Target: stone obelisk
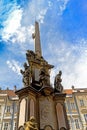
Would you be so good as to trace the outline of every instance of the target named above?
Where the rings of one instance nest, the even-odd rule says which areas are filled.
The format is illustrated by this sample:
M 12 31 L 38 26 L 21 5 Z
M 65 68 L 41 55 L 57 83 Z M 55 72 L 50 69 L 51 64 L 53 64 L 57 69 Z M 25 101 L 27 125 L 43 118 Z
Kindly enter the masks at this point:
M 38 22 L 35 22 L 35 53 L 39 56 L 41 57 L 42 55 L 41 47 L 40 38 L 39 26 Z
M 41 47 L 40 38 L 39 25 L 37 21 L 35 21 L 35 32 L 32 36 L 34 40 L 35 38 L 35 54 L 39 57 L 43 56 L 42 55 Z M 39 69 L 35 68 L 33 72 L 33 76 L 35 81 L 39 81 Z

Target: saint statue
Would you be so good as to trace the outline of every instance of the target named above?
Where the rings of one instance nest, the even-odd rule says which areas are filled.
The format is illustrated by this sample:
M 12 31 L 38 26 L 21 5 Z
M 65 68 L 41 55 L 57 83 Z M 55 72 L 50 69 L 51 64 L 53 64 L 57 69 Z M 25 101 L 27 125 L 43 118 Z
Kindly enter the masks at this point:
M 24 70 L 25 71 L 21 70 L 20 71 L 23 76 L 23 82 L 25 87 L 30 85 L 31 75 L 30 69 L 29 66 L 28 67 L 26 61 L 24 64 Z
M 45 85 L 49 85 L 49 81 L 50 83 L 49 78 L 50 77 L 46 69 L 45 71 L 45 68 L 42 68 L 40 71 L 40 75 L 39 73 L 40 78 L 39 81 L 41 86 Z
M 61 83 L 62 81 L 61 77 L 62 73 L 62 71 L 58 71 L 60 72 L 55 76 L 54 85 L 54 87 L 56 92 L 62 92 L 63 91 L 63 87 Z

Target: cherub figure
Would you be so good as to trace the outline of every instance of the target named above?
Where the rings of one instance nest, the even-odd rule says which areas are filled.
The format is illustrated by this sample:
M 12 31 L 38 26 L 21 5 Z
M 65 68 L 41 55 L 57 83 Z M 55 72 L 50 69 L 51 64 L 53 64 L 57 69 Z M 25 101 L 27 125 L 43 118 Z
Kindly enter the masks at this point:
M 35 119 L 32 115 L 32 117 L 30 117 L 30 120 L 24 123 L 24 130 L 38 130 L 37 124 Z

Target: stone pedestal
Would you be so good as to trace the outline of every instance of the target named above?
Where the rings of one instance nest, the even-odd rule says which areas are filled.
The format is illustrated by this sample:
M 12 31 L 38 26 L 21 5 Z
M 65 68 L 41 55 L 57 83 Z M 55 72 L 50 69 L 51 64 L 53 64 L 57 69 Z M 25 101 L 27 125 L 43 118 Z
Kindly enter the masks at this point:
M 54 100 L 56 104 L 55 108 L 56 106 L 56 113 L 57 119 L 58 129 L 61 130 L 64 128 L 67 128 L 65 129 L 69 130 L 69 127 L 66 113 L 65 104 L 64 103 L 66 94 L 60 93 L 55 93 L 54 98 Z
M 25 125 L 23 124 L 28 121 L 29 121 L 30 117 L 34 116 L 37 122 L 39 130 L 62 130 L 60 129 L 64 128 L 68 130 L 69 130 L 68 126 L 66 113 L 65 110 L 64 102 L 65 98 L 65 94 L 57 93 L 55 93 L 53 88 L 48 86 L 44 87 L 43 87 L 39 90 L 37 90 L 36 90 L 33 86 L 27 87 L 20 90 L 16 91 L 16 93 L 19 97 L 19 104 L 18 121 L 18 128 L 22 128 L 20 127 Z

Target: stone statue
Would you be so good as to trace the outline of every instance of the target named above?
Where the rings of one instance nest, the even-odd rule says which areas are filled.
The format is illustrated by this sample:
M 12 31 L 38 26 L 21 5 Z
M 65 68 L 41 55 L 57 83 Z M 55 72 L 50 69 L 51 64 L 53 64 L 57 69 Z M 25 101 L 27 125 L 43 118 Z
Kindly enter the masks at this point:
M 40 78 L 39 81 L 41 86 L 43 86 L 45 83 L 45 85 L 49 85 L 49 81 L 50 83 L 49 78 L 50 77 L 47 71 L 43 68 L 40 70 L 40 75 L 39 73 Z
M 35 59 L 36 55 L 32 50 L 27 50 L 26 56 L 28 60 L 31 59 Z
M 20 71 L 23 76 L 23 82 L 25 87 L 30 85 L 31 75 L 30 69 L 29 66 L 28 67 L 26 61 L 24 64 L 24 69 L 26 70 L 22 71 L 24 70 L 20 70 Z
M 62 71 L 58 71 L 60 72 L 56 75 L 54 82 L 54 87 L 56 92 L 62 92 L 63 91 L 63 87 L 61 83 L 62 81 L 61 77 L 62 73 Z
M 24 130 L 38 130 L 37 124 L 35 119 L 32 115 L 32 117 L 30 117 L 30 120 L 24 123 Z

